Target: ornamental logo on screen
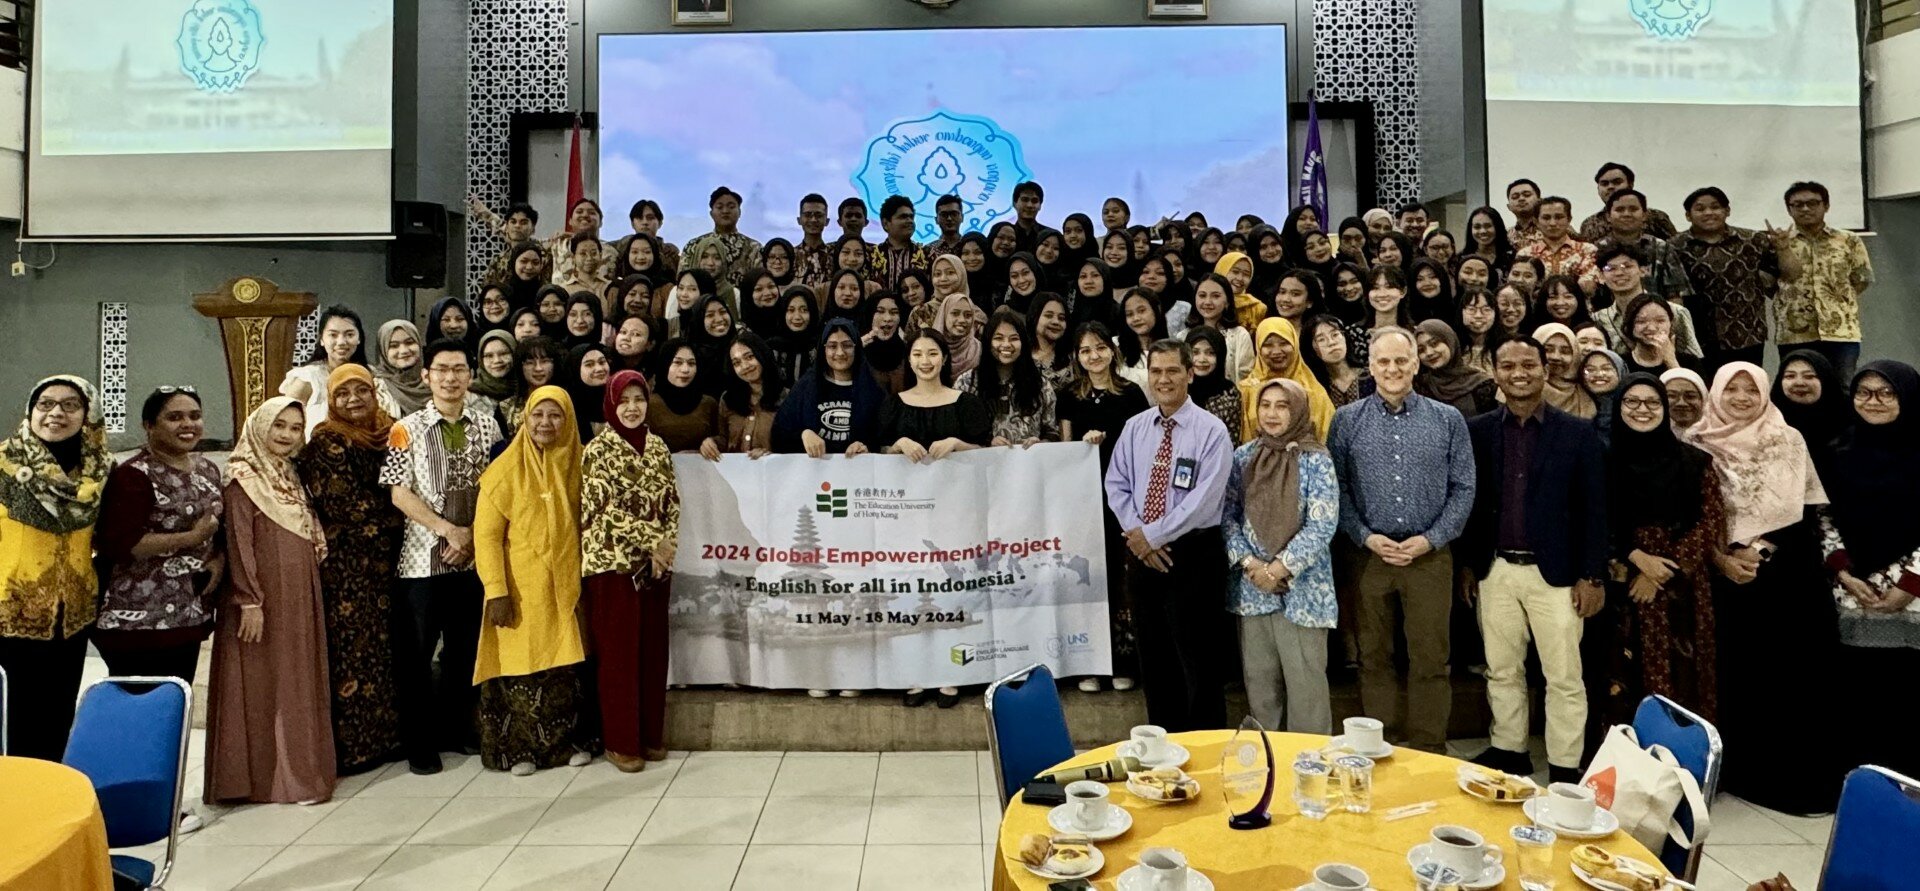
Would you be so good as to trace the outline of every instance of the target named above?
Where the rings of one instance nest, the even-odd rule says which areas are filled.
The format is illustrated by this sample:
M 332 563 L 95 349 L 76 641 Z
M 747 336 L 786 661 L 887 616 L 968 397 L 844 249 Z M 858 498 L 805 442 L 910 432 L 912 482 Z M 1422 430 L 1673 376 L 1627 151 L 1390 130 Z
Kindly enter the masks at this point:
M 1692 38 L 1711 15 L 1713 0 L 1629 0 L 1629 12 L 1653 38 L 1668 40 L 1684 40 Z
M 249 0 L 195 0 L 184 14 L 176 43 L 183 72 L 204 92 L 229 93 L 239 90 L 259 66 L 261 49 L 265 41 L 259 13 Z
M 923 118 L 897 121 L 868 144 L 863 164 L 851 181 L 865 202 L 876 211 L 889 196 L 901 195 L 915 203 L 917 240 L 929 240 L 938 235 L 934 204 L 939 197 L 952 194 L 964 203 L 964 230 L 984 230 L 994 222 L 1013 217 L 1012 196 L 1013 187 L 1033 176 L 1024 163 L 1020 141 L 988 118 L 955 114 L 943 109 Z

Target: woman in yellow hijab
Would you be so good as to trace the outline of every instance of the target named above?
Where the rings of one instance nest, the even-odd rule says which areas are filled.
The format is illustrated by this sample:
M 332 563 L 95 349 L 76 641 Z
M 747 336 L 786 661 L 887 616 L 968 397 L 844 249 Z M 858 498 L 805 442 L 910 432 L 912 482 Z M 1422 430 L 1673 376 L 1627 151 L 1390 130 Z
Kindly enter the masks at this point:
M 579 671 L 585 655 L 576 610 L 581 595 L 579 514 L 582 452 L 574 410 L 565 389 L 545 385 L 531 392 L 516 438 L 482 475 L 474 532 L 475 561 L 486 599 L 473 680 L 480 688 L 479 719 L 483 765 L 524 777 L 541 768 L 585 765 L 595 744 L 579 719 L 595 706 L 584 696 Z
M 1226 278 L 1233 288 L 1235 314 L 1244 328 L 1253 329 L 1269 314 L 1265 304 L 1247 291 L 1253 276 L 1253 262 L 1247 254 L 1235 251 L 1224 254 L 1215 265 L 1214 272 Z
M 1320 442 L 1325 441 L 1335 408 L 1330 396 L 1305 363 L 1301 354 L 1297 329 L 1287 320 L 1277 316 L 1260 321 L 1254 339 L 1257 358 L 1250 373 L 1239 383 L 1243 407 L 1243 441 L 1251 441 L 1259 435 L 1257 427 L 1257 398 L 1263 384 L 1272 378 L 1284 378 L 1298 382 L 1307 393 L 1309 410 L 1315 435 Z

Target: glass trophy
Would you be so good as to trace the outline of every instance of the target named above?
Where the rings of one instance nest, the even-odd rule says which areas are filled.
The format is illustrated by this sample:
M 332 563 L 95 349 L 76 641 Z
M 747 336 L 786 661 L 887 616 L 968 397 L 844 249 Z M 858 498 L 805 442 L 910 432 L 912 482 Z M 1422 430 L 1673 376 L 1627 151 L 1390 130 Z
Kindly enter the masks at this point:
M 1249 715 L 1226 745 L 1222 755 L 1221 772 L 1223 790 L 1231 828 L 1241 830 L 1265 828 L 1271 823 L 1270 811 L 1274 790 L 1274 757 L 1270 742 L 1259 722 Z

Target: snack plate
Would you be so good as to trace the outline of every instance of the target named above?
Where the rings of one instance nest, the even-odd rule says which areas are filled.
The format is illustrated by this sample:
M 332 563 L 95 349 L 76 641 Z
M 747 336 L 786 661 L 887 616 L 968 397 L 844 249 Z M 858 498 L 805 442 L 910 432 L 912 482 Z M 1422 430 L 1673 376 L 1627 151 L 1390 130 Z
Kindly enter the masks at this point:
M 1571 869 L 1576 878 L 1591 887 L 1605 891 L 1632 891 L 1626 886 L 1596 878 L 1576 864 L 1572 864 Z M 1626 860 L 1643 867 L 1647 868 L 1650 873 L 1660 872 L 1637 860 L 1616 855 L 1616 860 Z M 1675 887 L 1663 880 L 1660 888 L 1670 888 Z
M 1156 806 L 1174 804 L 1185 804 L 1199 799 L 1199 793 L 1197 789 L 1186 798 L 1172 799 L 1158 797 L 1158 791 L 1150 787 L 1136 783 L 1130 774 L 1124 785 L 1127 791 L 1142 802 Z M 1183 773 L 1183 778 L 1192 779 Z
M 1069 874 L 1054 872 L 1043 867 L 1036 867 L 1022 861 L 1017 861 L 1031 873 L 1039 877 L 1052 881 L 1058 881 L 1085 878 L 1096 874 L 1104 867 L 1105 859 L 1103 853 L 1096 847 L 1089 845 L 1090 854 L 1087 869 L 1081 872 Z
M 1481 770 L 1471 765 L 1463 765 L 1457 770 L 1456 780 L 1458 788 L 1470 797 L 1489 803 L 1503 805 L 1514 805 L 1521 804 L 1539 797 L 1546 793 L 1536 782 L 1533 786 L 1535 793 L 1531 798 L 1523 798 L 1501 799 L 1485 796 L 1472 790 L 1469 785 L 1468 780 L 1469 775 L 1485 775 Z

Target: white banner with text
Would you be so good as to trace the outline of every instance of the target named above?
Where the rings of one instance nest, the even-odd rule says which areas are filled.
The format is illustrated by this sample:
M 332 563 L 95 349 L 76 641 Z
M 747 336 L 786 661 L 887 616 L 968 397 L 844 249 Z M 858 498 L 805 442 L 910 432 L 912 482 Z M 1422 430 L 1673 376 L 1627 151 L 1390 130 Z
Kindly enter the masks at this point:
M 690 454 L 673 457 L 683 511 L 670 607 L 672 683 L 807 689 L 894 689 L 987 683 L 1034 662 L 1046 663 L 1057 676 L 1107 675 L 1111 669 L 1102 515 L 1105 508 L 1095 446 L 1076 443 L 968 451 L 922 465 L 897 456 L 828 457 L 727 455 L 715 463 Z

